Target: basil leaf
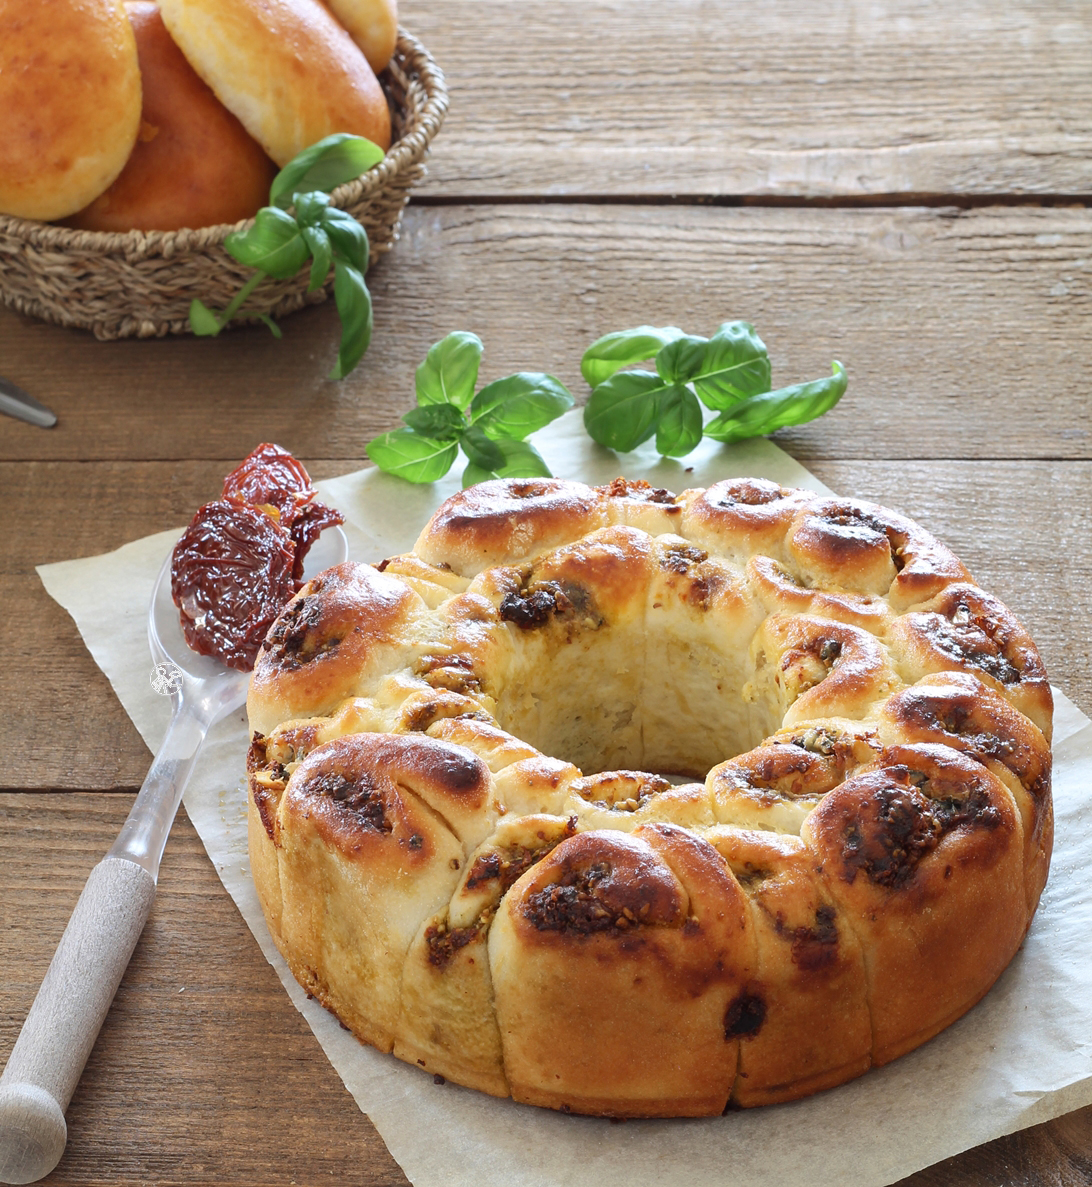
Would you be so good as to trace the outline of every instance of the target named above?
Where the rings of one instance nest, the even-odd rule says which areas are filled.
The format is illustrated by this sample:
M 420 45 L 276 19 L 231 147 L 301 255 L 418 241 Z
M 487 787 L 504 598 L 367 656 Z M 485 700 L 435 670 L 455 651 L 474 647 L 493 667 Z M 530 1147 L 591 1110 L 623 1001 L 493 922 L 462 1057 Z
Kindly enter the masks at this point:
M 769 434 L 780 428 L 807 422 L 825 413 L 836 405 L 846 390 L 848 380 L 843 366 L 835 360 L 830 378 L 808 382 L 761 394 L 736 405 L 705 425 L 705 435 L 719 441 L 728 443 L 751 437 Z
M 700 443 L 703 433 L 703 419 L 701 405 L 693 393 L 685 386 L 674 386 L 665 390 L 660 399 L 660 416 L 656 436 L 656 448 L 662 455 L 678 457 L 689 453 Z
M 435 404 L 412 409 L 401 418 L 411 428 L 421 434 L 441 440 L 456 440 L 466 428 L 466 422 L 462 412 L 451 404 Z
M 216 336 L 223 328 L 216 314 L 199 299 L 192 299 L 189 311 L 189 324 L 195 336 Z
M 225 238 L 224 247 L 233 258 L 244 265 L 255 268 L 278 279 L 288 279 L 295 275 L 307 260 L 309 252 L 295 219 L 284 212 L 273 207 L 265 207 L 257 212 L 254 226 L 246 232 L 232 232 Z
M 500 444 L 486 436 L 479 427 L 471 426 L 461 437 L 460 444 L 469 461 L 479 468 L 493 472 L 503 465 L 505 456 Z
M 676 338 L 674 342 L 669 342 L 656 356 L 656 372 L 665 383 L 688 383 L 700 370 L 709 342 L 709 338 L 699 338 L 692 334 L 685 334 L 680 338 Z
M 655 357 L 664 346 L 683 335 L 683 331 L 675 327 L 658 328 L 650 326 L 641 326 L 633 329 L 611 333 L 600 338 L 585 351 L 581 363 L 581 372 L 588 384 L 594 388 L 624 367 Z
M 469 406 L 474 394 L 483 346 L 477 335 L 467 332 L 453 332 L 432 346 L 425 359 L 416 369 L 416 397 L 419 405 L 449 403 L 464 412 Z
M 433 482 L 447 473 L 457 456 L 459 446 L 454 442 L 445 442 L 422 436 L 408 428 L 394 430 L 376 438 L 366 446 L 366 454 L 380 469 L 415 483 Z
M 660 412 L 660 397 L 667 387 L 656 373 L 635 370 L 617 372 L 595 388 L 584 408 L 584 424 L 589 435 L 600 444 L 620 452 L 628 452 L 655 434 Z
M 270 203 L 283 209 L 293 204 L 293 196 L 298 192 L 317 190 L 329 192 L 359 176 L 384 158 L 385 153 L 378 146 L 362 137 L 341 133 L 324 138 L 307 148 L 285 166 L 274 179 L 270 191 Z
M 529 477 L 552 477 L 551 473 L 543 458 L 529 442 L 506 439 L 493 443 L 499 447 L 504 456 L 504 463 L 496 469 L 487 469 L 470 462 L 464 470 L 462 484 L 464 488 L 486 480 L 502 477 L 524 478 Z
M 265 324 L 275 338 L 279 340 L 283 337 L 282 332 L 277 324 L 269 314 L 265 313 L 259 313 L 255 315 L 258 320 Z
M 308 287 L 308 291 L 314 291 L 322 287 L 329 273 L 333 260 L 332 246 L 328 236 L 320 226 L 305 226 L 301 228 L 302 236 L 313 258 Z
M 335 252 L 359 271 L 362 275 L 366 273 L 369 262 L 369 240 L 365 229 L 351 214 L 335 207 L 327 207 L 322 214 L 320 225 L 329 237 Z
M 335 282 L 334 289 L 335 301 L 342 324 L 342 333 L 337 362 L 329 377 L 333 379 L 343 379 L 359 362 L 369 345 L 373 327 L 372 302 L 363 275 L 350 265 L 338 260 L 335 264 Z
M 477 425 L 490 439 L 508 438 L 520 440 L 548 424 L 573 406 L 575 402 L 570 392 L 554 377 L 541 373 L 521 372 L 493 382 L 480 390 L 470 404 L 471 423 Z
M 304 193 L 298 193 L 294 195 L 295 218 L 299 226 L 313 226 L 319 224 L 325 211 L 329 206 L 329 195 L 318 191 L 311 191 Z
M 692 382 L 699 397 L 710 409 L 725 410 L 740 401 L 770 391 L 771 371 L 766 347 L 749 323 L 738 321 L 723 324 L 707 343 L 699 364 L 686 378 Z

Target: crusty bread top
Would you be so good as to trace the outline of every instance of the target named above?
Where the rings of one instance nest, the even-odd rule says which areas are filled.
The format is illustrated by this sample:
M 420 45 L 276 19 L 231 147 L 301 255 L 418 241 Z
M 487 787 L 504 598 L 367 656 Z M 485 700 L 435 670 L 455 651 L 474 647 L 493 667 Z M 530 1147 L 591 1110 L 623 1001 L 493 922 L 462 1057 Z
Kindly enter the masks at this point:
M 328 135 L 343 132 L 364 136 L 385 149 L 390 145 L 390 115 L 384 95 L 366 59 L 343 28 L 319 0 L 160 0 L 164 23 L 192 66 L 277 164 L 284 166 L 303 149 Z
M 376 75 L 383 70 L 392 56 L 397 42 L 397 9 L 395 0 L 324 0 L 362 51 Z
M 136 38 L 143 85 L 141 133 L 125 167 L 114 183 L 68 222 L 75 227 L 101 231 L 172 230 L 233 223 L 252 216 L 265 203 L 276 168 L 257 143 L 198 76 L 165 29 L 157 4 L 151 0 L 132 0 L 125 4 Z
M 65 217 L 84 207 L 111 184 L 123 168 L 137 138 L 141 108 L 141 82 L 134 36 L 120 0 L 0 0 L 0 212 L 27 218 L 47 220 Z

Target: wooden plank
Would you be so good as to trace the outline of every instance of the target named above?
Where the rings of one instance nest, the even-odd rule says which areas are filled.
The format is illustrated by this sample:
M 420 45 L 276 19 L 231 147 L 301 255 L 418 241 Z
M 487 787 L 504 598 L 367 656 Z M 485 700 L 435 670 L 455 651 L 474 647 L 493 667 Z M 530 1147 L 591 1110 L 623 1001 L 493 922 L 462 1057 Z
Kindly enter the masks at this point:
M 42 1182 L 49 1187 L 126 1187 L 153 1182 L 164 1187 L 221 1182 L 266 1187 L 333 1182 L 372 1187 L 402 1187 L 407 1181 L 369 1122 L 357 1108 L 281 986 L 219 882 L 195 832 L 183 812 L 168 845 L 153 913 L 68 1112 L 69 1143 L 59 1167 Z M 0 1066 L 5 1061 L 87 873 L 120 827 L 127 805 L 119 796 L 85 794 L 59 796 L 0 794 L 0 967 Z M 1037 1187 L 1086 1183 L 1092 1139 L 1092 1107 L 972 1151 L 904 1180 L 902 1187 L 983 1187 L 1003 1181 Z
M 4 373 L 54 408 L 62 422 L 49 432 L 4 419 L 0 427 L 0 459 L 239 459 L 262 439 L 276 439 L 300 455 L 360 464 L 368 440 L 394 425 L 413 402 L 414 371 L 430 344 L 457 327 L 480 331 L 486 344 L 482 381 L 523 369 L 550 370 L 584 398 L 578 362 L 585 347 L 604 332 L 650 321 L 708 334 L 725 318 L 751 319 L 769 344 L 776 382 L 788 383 L 826 373 L 835 356 L 850 370 L 850 390 L 840 406 L 823 419 L 778 437 L 801 459 L 1092 457 L 1092 210 L 995 207 L 965 212 L 913 208 L 856 210 L 548 205 L 410 208 L 402 241 L 371 273 L 377 311 L 374 344 L 360 369 L 340 385 L 324 379 L 336 353 L 339 326 L 332 306 L 309 309 L 284 320 L 285 340 L 278 343 L 261 327 L 233 332 L 215 341 L 187 338 L 109 343 L 0 310 Z
M 139 786 L 150 755 L 78 638 L 74 624 L 49 598 L 33 570 L 34 563 L 110 550 L 132 538 L 184 522 L 189 511 L 208 499 L 221 471 L 216 463 L 0 464 L 0 486 L 17 492 L 0 527 L 0 652 L 5 657 L 5 681 L 0 688 L 0 713 L 20 745 L 9 748 L 0 783 L 5 789 L 118 790 Z M 1052 678 L 1087 711 L 1092 710 L 1092 659 L 1087 631 L 1079 625 L 1092 619 L 1092 594 L 1084 577 L 1092 563 L 1092 463 L 920 462 L 895 459 L 880 461 L 830 461 L 813 464 L 815 473 L 840 493 L 882 501 L 905 510 L 954 547 L 983 586 L 1000 596 L 1026 623 L 1040 647 Z M 22 525 L 37 514 L 38 534 L 27 534 Z M 336 468 L 336 462 L 312 465 L 319 476 Z M 69 509 L 79 503 L 84 515 L 74 518 Z
M 419 0 L 403 19 L 428 45 L 450 78 L 452 112 L 435 144 L 425 194 L 450 197 L 513 195 L 699 195 L 846 196 L 910 194 L 1087 194 L 1092 188 L 1092 11 L 1078 0 L 974 0 L 951 6 L 932 0 L 842 0 L 818 8 L 807 0 L 771 0 L 760 5 L 698 0 L 555 0 L 547 5 L 508 0 Z

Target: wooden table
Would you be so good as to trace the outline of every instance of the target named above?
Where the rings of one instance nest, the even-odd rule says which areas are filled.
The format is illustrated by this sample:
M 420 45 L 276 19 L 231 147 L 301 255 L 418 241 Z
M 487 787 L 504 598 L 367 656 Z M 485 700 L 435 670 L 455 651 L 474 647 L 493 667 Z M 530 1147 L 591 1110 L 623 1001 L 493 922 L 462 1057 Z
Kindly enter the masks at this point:
M 257 328 L 206 340 L 102 342 L 0 310 L 0 369 L 55 409 L 61 422 L 51 433 L 0 418 L 0 714 L 6 740 L 0 802 L 0 1060 L 5 1060 L 88 870 L 111 843 L 150 757 L 68 618 L 43 592 L 34 565 L 99 552 L 187 520 L 234 462 L 265 438 L 289 446 L 321 478 L 363 465 L 365 444 L 411 406 L 414 367 L 431 343 L 453 328 L 474 329 L 486 342 L 483 379 L 522 369 L 551 370 L 580 394 L 579 354 L 600 333 L 647 321 L 708 333 L 729 317 L 755 321 L 784 382 L 823 373 L 836 356 L 851 372 L 850 392 L 834 412 L 777 440 L 838 492 L 897 504 L 949 542 L 979 579 L 1020 613 L 1040 645 L 1054 681 L 1091 712 L 1092 542 L 1092 11 L 1083 0 L 922 0 L 740 3 L 736 0 L 405 0 L 402 17 L 448 71 L 453 108 L 395 250 L 372 269 L 377 331 L 365 364 L 341 385 L 326 381 L 339 330 L 330 305 L 286 318 L 282 343 Z M 71 1140 L 50 1184 L 401 1184 L 406 1179 L 336 1076 L 258 950 L 183 814 L 169 842 L 154 912 L 68 1114 Z M 912 1175 L 907 1185 L 1077 1185 L 1092 1179 L 1092 1109 L 1086 1109 Z

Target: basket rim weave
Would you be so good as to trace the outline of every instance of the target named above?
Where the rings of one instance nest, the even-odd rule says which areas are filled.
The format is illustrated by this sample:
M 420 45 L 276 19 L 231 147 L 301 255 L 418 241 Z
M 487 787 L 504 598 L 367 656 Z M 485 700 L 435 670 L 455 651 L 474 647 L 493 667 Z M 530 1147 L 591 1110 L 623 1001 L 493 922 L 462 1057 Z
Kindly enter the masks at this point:
M 112 232 L 80 230 L 0 213 L 0 233 L 11 235 L 37 248 L 55 252 L 74 251 L 84 253 L 97 251 L 105 255 L 121 255 L 130 260 L 158 257 L 168 259 L 183 253 L 202 250 L 222 244 L 229 232 L 246 232 L 255 222 L 253 216 L 235 223 L 166 231 L 142 231 Z M 335 189 L 330 203 L 343 209 L 356 205 L 381 190 L 404 169 L 422 160 L 445 118 L 449 101 L 444 73 L 424 45 L 400 25 L 395 52 L 405 73 L 416 78 L 426 97 L 411 130 L 392 145 L 381 161 L 359 177 Z

